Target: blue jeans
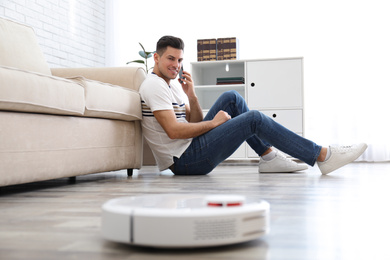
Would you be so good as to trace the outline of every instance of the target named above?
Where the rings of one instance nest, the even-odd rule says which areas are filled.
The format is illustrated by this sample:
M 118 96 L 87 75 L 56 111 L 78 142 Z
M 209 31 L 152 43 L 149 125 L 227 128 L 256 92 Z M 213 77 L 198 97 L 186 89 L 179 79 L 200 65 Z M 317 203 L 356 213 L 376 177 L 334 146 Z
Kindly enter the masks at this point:
M 177 175 L 198 175 L 207 174 L 212 171 L 215 167 L 234 153 L 245 140 L 251 148 L 260 156 L 272 145 L 282 151 L 312 166 L 314 165 L 321 149 L 317 144 L 298 135 L 284 127 L 259 111 L 249 110 L 245 101 L 239 93 L 235 91 L 228 91 L 221 95 L 209 111 L 204 120 L 212 120 L 217 113 L 222 110 L 228 113 L 232 118 L 223 124 L 198 137 L 193 138 L 192 142 L 183 154 L 178 158 L 174 157 L 174 165 L 173 172 Z

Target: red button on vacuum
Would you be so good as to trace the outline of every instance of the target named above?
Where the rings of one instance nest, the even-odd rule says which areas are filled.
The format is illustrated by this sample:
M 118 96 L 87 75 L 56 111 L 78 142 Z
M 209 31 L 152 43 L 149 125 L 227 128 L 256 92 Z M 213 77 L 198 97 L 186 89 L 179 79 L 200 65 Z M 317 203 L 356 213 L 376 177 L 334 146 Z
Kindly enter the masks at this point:
M 244 196 L 234 195 L 212 195 L 206 197 L 206 205 L 209 207 L 234 207 L 241 206 L 244 204 L 245 198 Z

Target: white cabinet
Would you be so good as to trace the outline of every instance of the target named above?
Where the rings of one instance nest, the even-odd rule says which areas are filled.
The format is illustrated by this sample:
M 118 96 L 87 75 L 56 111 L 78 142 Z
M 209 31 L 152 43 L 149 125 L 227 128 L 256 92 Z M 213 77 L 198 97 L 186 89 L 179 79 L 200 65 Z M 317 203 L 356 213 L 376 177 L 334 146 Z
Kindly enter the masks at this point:
M 303 58 L 285 58 L 279 59 L 216 61 L 197 62 L 191 63 L 191 70 L 197 95 L 205 114 L 208 111 L 218 97 L 225 91 L 233 89 L 239 92 L 245 99 L 250 109 L 259 110 L 291 130 L 300 135 L 304 135 L 303 81 Z M 258 156 L 245 142 L 229 159 L 256 159 Z M 231 77 L 242 77 L 246 80 L 244 84 L 224 85 L 216 85 L 217 78 L 229 78 Z

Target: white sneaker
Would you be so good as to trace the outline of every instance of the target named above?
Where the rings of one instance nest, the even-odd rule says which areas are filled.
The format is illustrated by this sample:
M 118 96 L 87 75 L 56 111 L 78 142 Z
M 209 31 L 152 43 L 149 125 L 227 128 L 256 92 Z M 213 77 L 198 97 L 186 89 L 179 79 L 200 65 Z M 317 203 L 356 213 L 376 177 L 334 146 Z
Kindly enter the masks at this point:
M 367 147 L 367 144 L 363 143 L 359 143 L 361 144 L 356 144 L 349 146 L 330 147 L 331 154 L 327 161 L 321 162 L 317 162 L 318 166 L 320 170 L 324 175 L 329 173 L 347 164 L 352 162 L 358 158 L 365 151 Z
M 300 163 L 299 164 L 281 154 L 280 152 L 277 152 L 275 158 L 269 161 L 264 160 L 260 156 L 259 167 L 259 173 L 277 173 L 292 172 L 304 170 L 308 169 L 308 167 L 306 164 Z

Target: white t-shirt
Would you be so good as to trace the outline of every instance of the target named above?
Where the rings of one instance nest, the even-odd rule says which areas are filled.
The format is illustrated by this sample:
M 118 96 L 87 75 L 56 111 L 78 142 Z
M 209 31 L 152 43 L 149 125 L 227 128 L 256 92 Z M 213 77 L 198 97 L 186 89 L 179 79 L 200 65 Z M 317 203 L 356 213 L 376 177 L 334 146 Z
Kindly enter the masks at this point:
M 170 87 L 165 80 L 154 74 L 149 74 L 140 87 L 139 91 L 141 96 L 143 120 L 142 121 L 142 128 L 144 137 L 152 151 L 160 171 L 164 170 L 171 166 L 174 163 L 173 158 L 174 156 L 179 158 L 183 152 L 187 149 L 193 139 L 170 139 L 164 130 L 153 115 L 153 111 L 166 110 L 174 110 L 178 122 L 188 123 L 186 119 L 186 113 L 185 105 L 188 101 L 187 97 L 181 87 L 171 83 Z

